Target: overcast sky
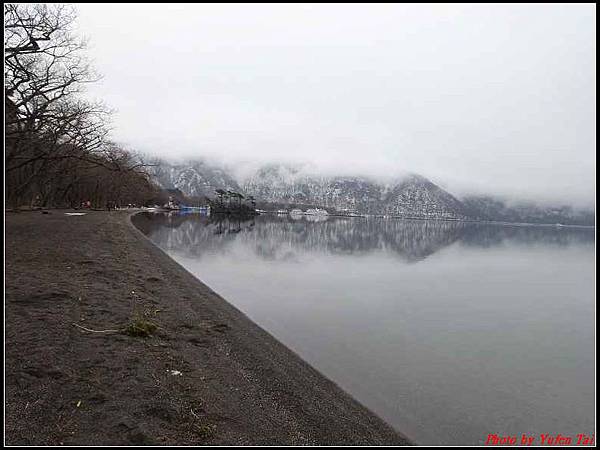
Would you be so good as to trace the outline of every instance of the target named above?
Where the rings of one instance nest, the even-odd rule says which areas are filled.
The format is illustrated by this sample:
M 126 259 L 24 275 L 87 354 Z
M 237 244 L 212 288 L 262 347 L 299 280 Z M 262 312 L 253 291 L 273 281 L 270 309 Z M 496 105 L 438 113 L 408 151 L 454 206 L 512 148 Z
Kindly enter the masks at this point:
M 457 194 L 470 191 L 594 204 L 595 193 L 596 36 L 595 5 L 154 5 L 77 5 L 80 31 L 90 39 L 89 52 L 104 79 L 89 91 L 115 109 L 114 138 L 135 149 L 169 158 L 218 156 L 229 163 L 273 161 L 309 162 L 323 171 L 391 176 L 402 171 L 416 171 Z

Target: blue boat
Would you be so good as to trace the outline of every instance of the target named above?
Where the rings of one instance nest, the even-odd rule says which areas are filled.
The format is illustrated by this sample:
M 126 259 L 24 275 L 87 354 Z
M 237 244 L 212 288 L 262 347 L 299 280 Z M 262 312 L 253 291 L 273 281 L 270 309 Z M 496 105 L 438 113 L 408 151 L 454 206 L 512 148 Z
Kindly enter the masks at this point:
M 190 206 L 180 205 L 179 210 L 184 213 L 195 213 L 203 215 L 210 215 L 210 206 Z

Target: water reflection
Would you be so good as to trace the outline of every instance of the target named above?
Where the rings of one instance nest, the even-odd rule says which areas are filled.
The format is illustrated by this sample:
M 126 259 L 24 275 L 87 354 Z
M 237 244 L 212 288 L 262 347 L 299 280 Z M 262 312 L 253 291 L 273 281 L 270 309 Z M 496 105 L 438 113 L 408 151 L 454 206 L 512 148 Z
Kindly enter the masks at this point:
M 488 433 L 521 435 L 593 433 L 595 421 L 595 284 L 594 229 L 486 225 L 461 222 L 330 217 L 317 223 L 303 217 L 263 216 L 247 219 L 221 217 L 136 215 L 136 224 L 170 256 L 372 410 L 420 444 L 483 444 Z
M 247 218 L 231 218 L 227 216 L 208 217 L 197 215 L 161 214 L 138 218 L 139 227 L 154 240 L 167 248 L 180 251 L 192 256 L 200 256 L 216 249 L 221 251 L 237 239 L 254 250 L 257 256 L 270 260 L 285 259 L 290 261 L 290 252 L 297 253 L 315 252 L 337 254 L 362 254 L 377 251 L 384 251 L 393 254 L 407 262 L 418 262 L 456 242 L 462 245 L 486 248 L 505 244 L 511 241 L 529 245 L 536 244 L 567 246 L 576 243 L 594 243 L 594 230 L 590 228 L 531 226 L 507 226 L 449 221 L 402 220 L 375 218 L 359 218 L 267 215 Z

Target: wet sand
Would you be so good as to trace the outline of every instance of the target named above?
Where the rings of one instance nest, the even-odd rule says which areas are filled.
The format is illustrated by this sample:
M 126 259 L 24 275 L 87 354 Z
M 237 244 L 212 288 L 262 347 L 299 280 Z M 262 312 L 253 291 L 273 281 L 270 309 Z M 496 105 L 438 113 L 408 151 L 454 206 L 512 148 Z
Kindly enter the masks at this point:
M 145 444 L 186 445 L 295 445 L 407 445 L 408 441 L 261 328 L 168 257 L 131 224 L 129 212 L 90 212 L 82 216 L 66 216 L 62 210 L 51 210 L 49 215 L 38 212 L 6 213 L 5 312 L 6 444 L 122 445 Z M 158 329 L 151 337 L 132 337 L 120 331 L 139 316 L 158 325 Z

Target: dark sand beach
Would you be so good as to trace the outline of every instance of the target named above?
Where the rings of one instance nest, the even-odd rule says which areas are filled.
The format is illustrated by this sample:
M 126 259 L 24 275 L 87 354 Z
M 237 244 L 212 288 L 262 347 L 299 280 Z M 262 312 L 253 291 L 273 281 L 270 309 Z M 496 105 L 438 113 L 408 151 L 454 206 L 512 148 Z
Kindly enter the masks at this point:
M 62 210 L 52 210 L 48 215 L 37 212 L 6 213 L 5 302 L 6 444 L 107 445 L 151 444 L 180 445 L 289 444 L 403 445 L 408 441 L 202 283 L 158 249 L 131 224 L 129 212 L 90 212 L 82 216 L 66 216 Z M 156 323 L 159 328 L 149 337 L 133 337 L 121 331 L 137 317 Z

